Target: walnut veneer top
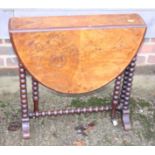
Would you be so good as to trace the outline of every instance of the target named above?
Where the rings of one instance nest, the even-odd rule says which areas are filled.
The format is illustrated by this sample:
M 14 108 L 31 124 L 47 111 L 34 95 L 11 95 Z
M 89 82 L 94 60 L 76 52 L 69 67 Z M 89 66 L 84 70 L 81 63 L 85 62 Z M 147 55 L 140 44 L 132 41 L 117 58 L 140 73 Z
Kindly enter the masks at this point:
M 20 61 L 31 75 L 42 84 L 49 88 L 59 92 L 71 94 L 76 94 L 88 92 L 95 90 L 115 79 L 128 65 L 136 54 L 144 36 L 146 27 L 145 24 L 140 16 L 135 14 L 120 14 L 118 15 L 100 15 L 80 16 L 36 17 L 24 18 L 11 18 L 9 27 L 11 40 L 15 51 L 17 54 Z

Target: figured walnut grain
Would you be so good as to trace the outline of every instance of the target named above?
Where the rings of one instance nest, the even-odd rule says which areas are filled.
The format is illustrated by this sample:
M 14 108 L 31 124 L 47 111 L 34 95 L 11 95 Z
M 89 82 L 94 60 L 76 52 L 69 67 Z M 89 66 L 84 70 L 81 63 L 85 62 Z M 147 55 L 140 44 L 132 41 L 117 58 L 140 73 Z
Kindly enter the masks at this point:
M 140 45 L 143 38 L 145 32 L 145 28 L 143 24 L 142 19 L 138 16 L 134 15 L 135 19 L 135 23 L 140 25 L 143 27 L 122 27 L 127 23 L 123 22 L 128 18 L 121 15 L 113 16 L 123 20 L 118 21 L 113 18 L 115 24 L 122 24 L 122 26 L 115 28 L 86 29 L 62 30 L 42 32 L 41 31 L 35 32 L 15 32 L 10 31 L 11 39 L 16 52 L 19 58 L 31 75 L 35 77 L 39 82 L 46 86 L 59 92 L 74 94 L 88 92 L 96 89 L 101 87 L 108 83 L 119 75 L 128 65 L 132 59 L 135 55 Z M 11 27 L 11 31 L 13 28 L 14 30 L 30 28 L 44 28 L 51 27 L 51 24 L 54 26 L 79 26 L 83 25 L 87 26 L 89 23 L 91 18 L 95 18 L 90 16 L 88 19 L 80 17 L 80 21 L 76 23 L 73 18 L 65 22 L 51 23 L 50 21 L 48 25 L 45 17 L 46 22 L 41 25 L 39 25 L 40 21 L 39 17 L 34 20 L 34 18 L 29 18 L 36 24 L 30 24 L 31 22 L 26 25 L 22 24 L 28 21 L 21 18 L 21 23 L 13 19 Z M 94 26 L 100 24 L 109 25 L 112 19 L 108 20 L 107 15 L 97 16 L 95 22 L 91 22 Z M 55 17 L 51 17 L 51 21 L 52 20 L 60 21 Z M 98 20 L 105 19 L 102 22 Z M 69 17 L 62 17 L 67 19 Z

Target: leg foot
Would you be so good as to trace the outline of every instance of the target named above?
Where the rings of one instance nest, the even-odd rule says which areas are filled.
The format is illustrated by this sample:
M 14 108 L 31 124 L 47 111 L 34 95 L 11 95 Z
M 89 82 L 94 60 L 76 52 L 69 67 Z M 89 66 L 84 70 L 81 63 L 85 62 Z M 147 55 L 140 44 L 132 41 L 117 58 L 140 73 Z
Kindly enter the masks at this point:
M 113 117 L 112 122 L 113 126 L 117 126 L 118 125 L 118 121 L 114 118 Z
M 125 130 L 130 130 L 131 128 L 131 123 L 130 119 L 129 110 L 128 112 L 124 111 L 123 110 L 122 117 L 123 125 Z
M 30 137 L 30 130 L 29 132 L 30 128 L 29 123 L 29 119 L 27 120 L 22 120 L 22 130 L 23 138 L 25 139 L 29 139 Z

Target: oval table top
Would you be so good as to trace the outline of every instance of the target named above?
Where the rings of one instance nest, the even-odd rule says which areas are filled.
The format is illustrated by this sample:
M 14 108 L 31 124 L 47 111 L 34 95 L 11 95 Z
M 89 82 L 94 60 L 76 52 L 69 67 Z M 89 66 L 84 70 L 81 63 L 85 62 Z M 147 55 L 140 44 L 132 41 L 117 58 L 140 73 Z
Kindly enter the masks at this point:
M 75 94 L 83 93 L 92 91 L 101 87 L 113 80 L 125 69 L 136 54 L 141 43 L 145 32 L 146 27 L 141 17 L 135 14 L 124 14 L 119 15 L 103 15 L 81 16 L 67 16 L 47 17 L 11 18 L 9 27 L 11 40 L 13 44 L 14 49 L 23 65 L 32 76 L 42 84 L 49 88 L 62 93 Z

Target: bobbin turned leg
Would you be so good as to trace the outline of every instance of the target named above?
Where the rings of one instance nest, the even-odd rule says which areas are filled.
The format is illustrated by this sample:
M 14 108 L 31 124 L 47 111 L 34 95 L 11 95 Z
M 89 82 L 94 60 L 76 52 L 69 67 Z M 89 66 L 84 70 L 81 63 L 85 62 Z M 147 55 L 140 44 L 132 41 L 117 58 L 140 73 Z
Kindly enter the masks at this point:
M 127 130 L 131 129 L 130 114 L 129 106 L 129 102 L 131 91 L 133 77 L 136 63 L 136 56 L 135 56 L 129 65 L 124 72 L 124 76 L 122 89 L 121 94 L 120 104 L 123 105 L 122 108 L 122 122 L 123 120 L 124 129 Z
M 19 72 L 20 88 L 20 92 L 21 106 L 22 122 L 22 128 L 23 138 L 28 138 L 30 137 L 29 126 L 29 120 L 28 105 L 27 95 L 26 80 L 26 73 L 24 68 L 21 63 L 20 65 L 19 63 Z
M 32 76 L 32 93 L 33 97 L 31 98 L 33 98 L 34 108 L 34 112 L 38 112 L 39 110 L 39 104 L 38 106 L 39 102 L 39 94 L 38 85 L 38 81 L 36 81 Z
M 116 119 L 116 109 L 119 103 L 120 95 L 121 85 L 122 75 L 119 75 L 116 79 L 115 81 L 113 94 L 112 105 L 112 122 L 115 127 L 118 123 Z

